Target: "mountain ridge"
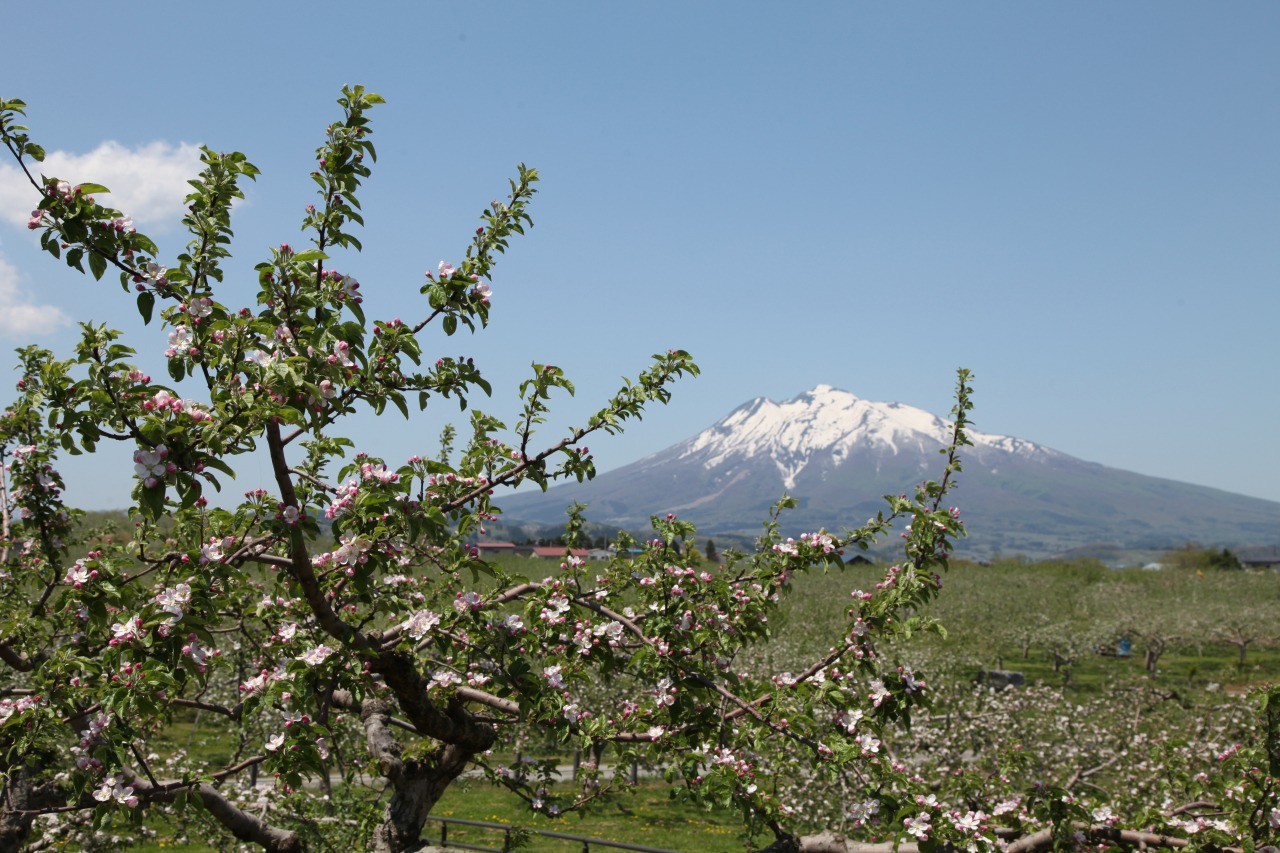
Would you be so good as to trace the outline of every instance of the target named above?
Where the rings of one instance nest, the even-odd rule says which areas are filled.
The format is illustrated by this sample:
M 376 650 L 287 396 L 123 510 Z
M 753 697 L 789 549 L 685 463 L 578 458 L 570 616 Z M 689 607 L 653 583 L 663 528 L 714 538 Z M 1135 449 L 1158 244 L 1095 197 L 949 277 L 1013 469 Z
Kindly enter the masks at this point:
M 940 474 L 939 451 L 949 443 L 954 422 L 907 404 L 871 402 L 826 384 L 779 403 L 762 396 L 747 402 L 692 437 L 585 483 L 555 487 L 544 494 L 515 494 L 502 503 L 508 521 L 553 524 L 563 520 L 563 508 L 572 499 L 587 503 L 590 520 L 632 529 L 646 526 L 650 513 L 676 512 L 697 524 L 702 535 L 753 533 L 784 492 L 797 499 L 798 507 L 782 517 L 785 530 L 856 527 L 884 506 L 882 495 L 899 492 Z M 1190 541 L 1233 547 L 1280 542 L 1280 503 L 1102 466 L 1022 438 L 969 430 L 973 446 L 960 449 L 964 467 L 952 499 L 962 508 L 971 534 L 960 551 L 978 557 L 1007 552 L 1043 556 L 1103 541 L 1141 548 L 1175 546 Z

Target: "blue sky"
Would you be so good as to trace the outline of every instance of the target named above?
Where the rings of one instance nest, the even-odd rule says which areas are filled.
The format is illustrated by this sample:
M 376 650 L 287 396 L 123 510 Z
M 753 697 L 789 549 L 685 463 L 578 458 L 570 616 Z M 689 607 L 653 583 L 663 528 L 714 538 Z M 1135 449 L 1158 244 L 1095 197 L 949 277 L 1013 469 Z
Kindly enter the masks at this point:
M 560 364 L 579 385 L 555 425 L 574 424 L 660 349 L 688 348 L 705 371 L 625 436 L 590 443 L 601 469 L 619 466 L 692 435 L 756 395 L 782 400 L 820 383 L 945 413 L 957 365 L 975 371 L 978 429 L 1022 437 L 1107 465 L 1280 500 L 1280 342 L 1280 105 L 1280 6 L 1269 3 L 566 3 L 180 4 L 151 2 L 9 17 L 0 65 L 0 96 L 26 99 L 33 133 L 77 179 L 107 183 L 171 255 L 186 242 L 174 225 L 192 144 L 245 151 L 264 173 L 236 214 L 238 260 L 221 301 L 253 304 L 252 266 L 269 245 L 298 240 L 302 207 L 311 200 L 308 166 L 343 82 L 360 82 L 388 98 L 373 114 L 380 163 L 364 194 L 366 252 L 340 264 L 360 280 L 373 316 L 418 317 L 422 271 L 459 257 L 480 211 L 524 161 L 543 174 L 531 234 L 516 242 L 494 275 L 494 322 L 482 337 L 426 341 L 427 352 L 474 355 L 496 386 L 484 408 L 501 417 L 516 411 L 514 388 L 534 360 Z M 47 262 L 22 224 L 31 200 L 0 165 L 0 349 L 34 341 L 67 352 L 81 319 L 123 325 L 155 375 L 162 375 L 163 331 L 139 328 L 121 292 Z M 67 468 L 71 498 L 88 507 L 121 506 L 132 481 L 127 452 Z M 354 429 L 389 462 L 434 449 L 444 409 L 410 425 L 365 419 Z M 256 486 L 252 464 L 237 486 Z

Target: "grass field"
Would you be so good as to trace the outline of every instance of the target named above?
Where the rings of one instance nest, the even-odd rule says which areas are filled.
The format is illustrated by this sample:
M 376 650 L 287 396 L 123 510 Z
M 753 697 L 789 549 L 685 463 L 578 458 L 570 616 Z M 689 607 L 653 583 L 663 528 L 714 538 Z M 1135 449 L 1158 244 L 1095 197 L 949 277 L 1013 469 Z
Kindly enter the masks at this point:
M 451 790 L 435 811 L 439 816 L 501 822 L 518 819 L 525 827 L 604 839 L 619 840 L 650 847 L 678 850 L 742 851 L 744 844 L 736 813 L 704 811 L 672 800 L 664 784 L 641 785 L 619 803 L 607 806 L 592 814 L 556 819 L 526 814 L 513 819 L 509 797 L 490 787 L 477 785 L 465 790 Z M 524 849 L 541 852 L 581 850 L 581 846 L 562 840 L 533 836 Z M 491 831 L 476 831 L 464 835 L 461 829 L 450 827 L 449 840 L 473 840 L 468 842 L 501 848 L 500 839 Z
M 515 809 L 508 794 L 484 783 L 462 784 L 450 790 L 434 810 L 433 817 L 506 824 L 531 830 L 544 830 L 596 839 L 619 840 L 656 849 L 705 851 L 709 853 L 730 853 L 747 849 L 736 814 L 702 811 L 690 805 L 672 801 L 665 783 L 643 784 L 620 801 L 586 814 L 552 818 Z M 504 833 L 499 830 L 450 824 L 447 830 L 449 843 L 503 849 Z M 196 841 L 175 842 L 161 837 L 127 848 L 142 853 L 216 853 L 217 847 Z M 519 849 L 533 853 L 577 853 L 582 850 L 582 842 L 517 833 L 522 842 Z M 437 820 L 429 820 L 422 837 L 429 841 L 440 841 L 441 823 Z M 593 844 L 592 850 L 608 850 Z
M 925 614 L 939 619 L 947 636 L 919 635 L 899 651 L 958 677 L 972 677 L 980 669 L 1008 668 L 1023 671 L 1029 682 L 1066 683 L 1072 690 L 1092 691 L 1117 680 L 1143 677 L 1168 686 L 1241 686 L 1280 678 L 1280 636 L 1270 627 L 1280 607 L 1280 574 L 1273 572 L 1226 572 L 1111 570 L 1091 561 L 1067 563 L 1001 563 L 986 567 L 959 561 L 945 578 L 943 591 Z M 799 578 L 774 631 L 776 652 L 805 658 L 824 651 L 848 608 L 852 588 L 871 588 L 883 573 L 883 567 L 857 566 L 838 572 Z M 1152 643 L 1164 643 L 1154 676 L 1144 670 L 1144 652 Z M 1120 658 L 1096 653 L 1128 637 L 1132 655 Z M 1054 665 L 1054 650 L 1071 659 L 1069 678 Z M 1239 636 L 1248 640 L 1244 664 L 1240 666 Z M 798 632 L 793 626 L 816 626 Z

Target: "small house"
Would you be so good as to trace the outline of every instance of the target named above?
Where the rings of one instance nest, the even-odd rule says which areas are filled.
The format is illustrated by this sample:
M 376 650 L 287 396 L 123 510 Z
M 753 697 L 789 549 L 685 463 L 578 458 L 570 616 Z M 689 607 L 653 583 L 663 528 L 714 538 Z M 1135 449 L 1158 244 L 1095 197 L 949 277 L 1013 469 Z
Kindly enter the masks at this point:
M 538 559 L 548 559 L 563 560 L 566 555 L 566 549 L 562 546 L 532 546 L 527 549 L 527 556 Z M 588 558 L 589 551 L 585 549 L 573 549 L 569 551 L 570 555 L 584 560 Z
M 482 557 L 491 557 L 503 555 L 514 555 L 516 552 L 516 545 L 512 542 L 493 541 L 495 542 L 478 542 L 476 545 L 478 555 Z

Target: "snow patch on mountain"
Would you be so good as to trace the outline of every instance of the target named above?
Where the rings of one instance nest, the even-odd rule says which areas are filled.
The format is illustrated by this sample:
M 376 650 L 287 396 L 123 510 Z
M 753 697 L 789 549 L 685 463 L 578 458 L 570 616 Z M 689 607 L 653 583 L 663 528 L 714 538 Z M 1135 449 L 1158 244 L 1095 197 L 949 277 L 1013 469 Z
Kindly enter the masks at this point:
M 787 489 L 795 489 L 798 476 L 818 457 L 829 458 L 838 466 L 856 450 L 875 449 L 895 455 L 910 450 L 935 449 L 949 442 L 953 423 L 911 405 L 872 402 L 828 385 L 820 385 L 780 404 L 763 397 L 753 400 L 678 447 L 678 459 L 697 456 L 707 471 L 745 459 L 769 458 L 774 463 Z M 969 432 L 976 449 L 985 447 L 1024 456 L 1054 452 L 1020 438 Z

